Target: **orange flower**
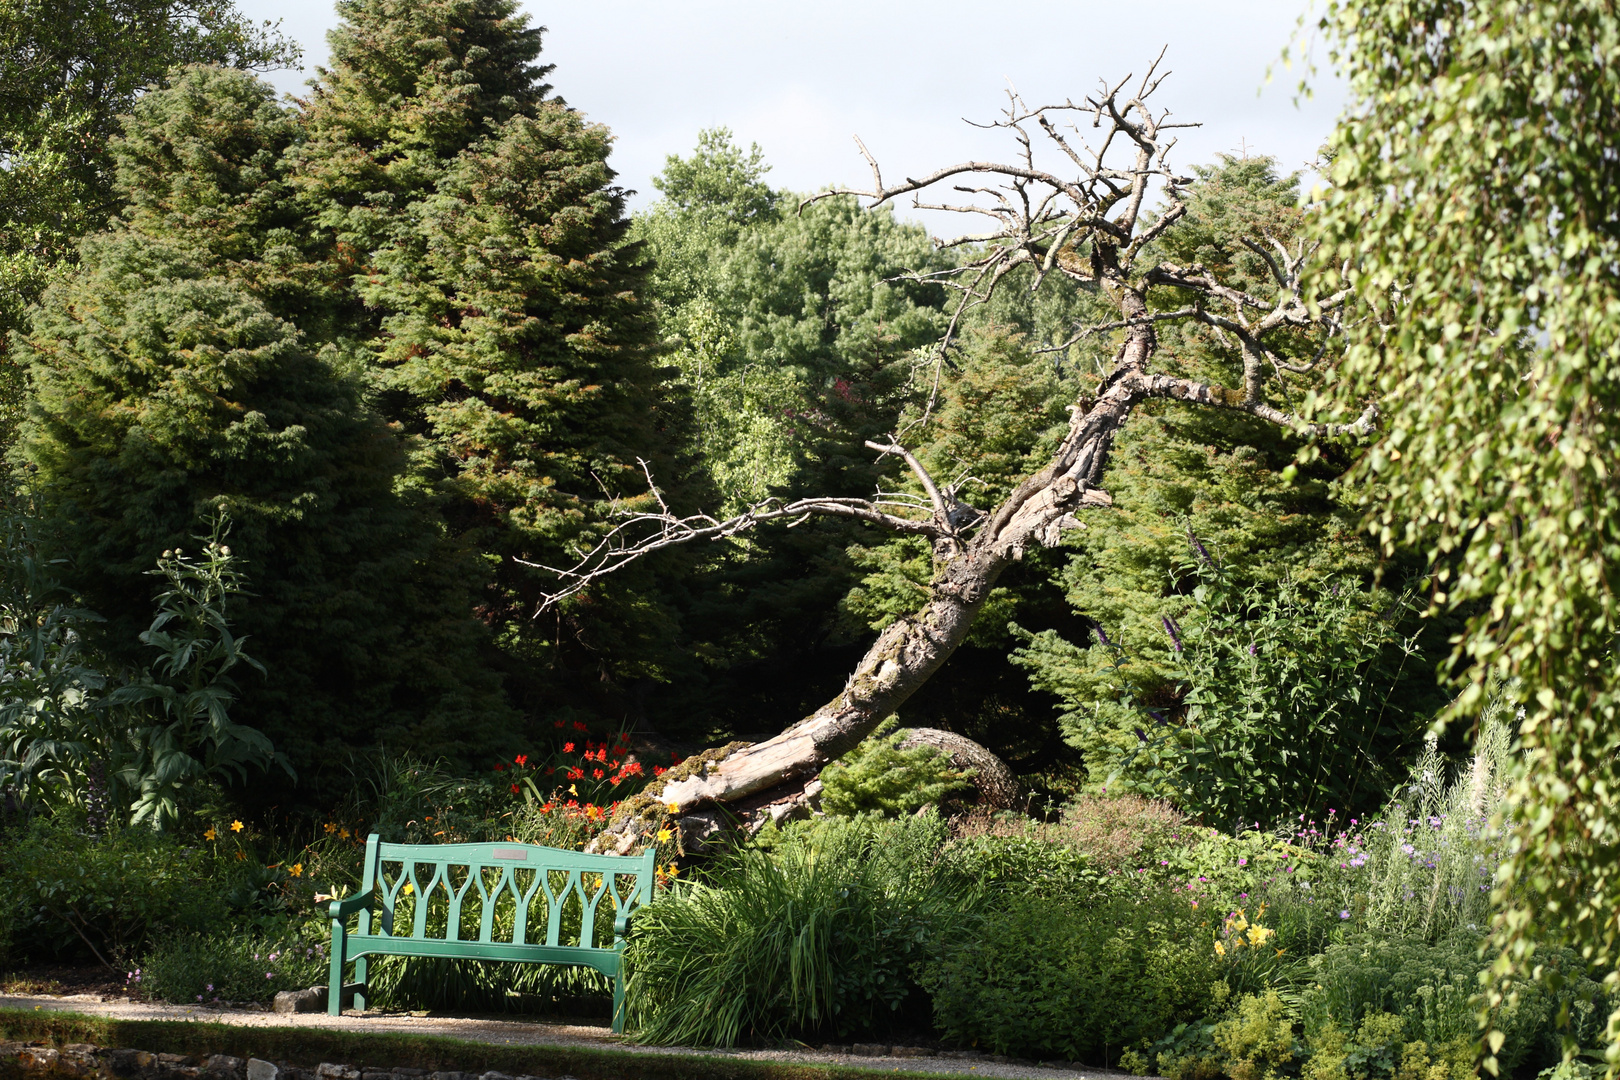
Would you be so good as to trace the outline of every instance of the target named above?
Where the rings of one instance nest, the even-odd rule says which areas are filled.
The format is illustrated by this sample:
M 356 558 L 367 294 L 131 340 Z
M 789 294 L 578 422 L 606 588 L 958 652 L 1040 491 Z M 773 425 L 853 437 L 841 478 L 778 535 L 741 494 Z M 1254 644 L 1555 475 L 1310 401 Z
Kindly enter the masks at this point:
M 214 841 L 217 837 L 216 831 L 211 825 L 204 834 L 204 838 L 209 841 Z
M 243 823 L 239 820 L 233 820 L 231 827 L 232 831 L 240 833 L 244 827 Z

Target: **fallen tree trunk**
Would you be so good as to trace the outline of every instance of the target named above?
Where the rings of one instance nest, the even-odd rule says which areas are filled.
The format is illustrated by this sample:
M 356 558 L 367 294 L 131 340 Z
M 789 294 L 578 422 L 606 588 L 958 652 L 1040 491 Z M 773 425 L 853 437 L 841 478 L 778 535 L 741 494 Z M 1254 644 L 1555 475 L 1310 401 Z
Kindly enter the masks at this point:
M 1135 406 L 1154 397 L 1243 413 L 1305 433 L 1367 430 L 1377 417 L 1371 405 L 1354 425 L 1314 426 L 1265 400 L 1267 382 L 1311 367 L 1285 358 L 1267 343 L 1272 332 L 1315 326 L 1333 329 L 1347 293 L 1306 306 L 1300 279 L 1314 248 L 1290 249 L 1272 237 L 1236 239 L 1264 260 L 1278 287 L 1274 297 L 1259 297 L 1225 285 L 1201 266 L 1136 265 L 1145 248 L 1184 216 L 1184 184 L 1165 164 L 1173 126 L 1144 103 L 1158 84 L 1151 71 L 1135 97 L 1122 97 L 1121 84 L 1082 104 L 1027 109 L 1014 94 L 1001 126 L 1014 132 L 1022 147 L 1020 164 L 968 162 L 887 188 L 871 155 L 873 190 L 823 192 L 869 196 L 874 206 L 955 177 L 989 175 L 1001 182 L 998 188 L 956 186 L 955 191 L 994 195 L 993 205 L 934 207 L 970 211 L 1000 220 L 1000 231 L 971 238 L 984 252 L 946 274 L 927 277 L 961 291 L 937 364 L 966 309 L 988 300 L 1000 279 L 1017 266 L 1031 267 L 1037 285 L 1052 275 L 1109 298 L 1119 318 L 1079 329 L 1061 349 L 1089 334 L 1121 334 L 1111 368 L 1094 392 L 1072 405 L 1067 435 L 1048 463 L 987 513 L 967 505 L 952 486 L 940 486 L 897 438 L 867 446 L 905 459 L 923 493 L 767 502 L 729 520 L 676 516 L 660 503 L 660 512 L 631 514 L 576 566 L 554 571 L 566 582 L 554 601 L 646 554 L 677 543 L 728 537 L 764 522 L 824 514 L 868 521 L 932 540 L 934 561 L 927 604 L 883 630 L 835 698 L 772 739 L 704 753 L 625 803 L 591 850 L 625 852 L 643 843 L 661 821 L 675 820 L 688 851 L 729 828 L 751 829 L 803 810 L 816 792 L 819 770 L 865 738 L 940 669 L 961 643 L 1002 572 L 1034 545 L 1054 545 L 1080 513 L 1112 505 L 1099 483 L 1112 443 Z M 1236 342 L 1243 361 L 1242 386 L 1229 388 L 1150 371 L 1158 346 L 1155 325 L 1166 320 L 1200 321 Z M 1081 172 L 1068 180 L 1035 168 L 1028 126 L 1032 122 Z M 1102 143 L 1086 158 L 1048 117 L 1073 110 L 1103 129 Z M 1161 183 L 1167 207 L 1147 222 L 1141 212 L 1151 182 Z M 1194 301 L 1176 308 L 1148 304 L 1154 288 Z M 1114 151 L 1131 155 L 1124 168 L 1104 161 Z

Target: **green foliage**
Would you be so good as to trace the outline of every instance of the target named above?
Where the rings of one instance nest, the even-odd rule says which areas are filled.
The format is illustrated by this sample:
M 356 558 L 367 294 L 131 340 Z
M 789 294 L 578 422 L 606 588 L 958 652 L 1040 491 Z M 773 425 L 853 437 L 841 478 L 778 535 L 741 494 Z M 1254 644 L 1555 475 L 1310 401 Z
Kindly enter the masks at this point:
M 285 759 L 261 732 L 230 720 L 237 687 L 228 673 L 240 663 L 262 671 L 233 633 L 226 615 L 226 601 L 241 590 L 241 576 L 229 547 L 221 543 L 226 521 L 217 518 L 200 560 L 177 549 L 163 553 L 152 573 L 165 581 L 150 628 L 139 636 L 142 643 L 159 652 L 147 672 L 106 674 L 104 659 L 82 655 L 81 626 L 96 617 L 49 601 L 59 588 L 43 576 L 24 520 L 12 517 L 4 578 L 11 592 L 3 607 L 11 631 L 0 643 L 0 782 L 44 806 L 78 806 L 102 822 L 113 805 L 131 810 L 131 822 L 166 828 L 179 819 L 181 800 L 211 782 L 247 777 Z
M 1358 813 L 1380 805 L 1427 726 L 1423 702 L 1401 697 L 1414 668 L 1423 668 L 1416 633 L 1399 629 L 1416 613 L 1411 597 L 1363 587 L 1354 577 L 1331 577 L 1308 586 L 1289 575 L 1270 583 L 1241 585 L 1238 573 L 1216 564 L 1201 540 L 1189 532 L 1187 540 L 1198 562 L 1183 578 L 1192 585 L 1181 623 L 1165 614 L 1155 637 L 1169 641 L 1171 659 L 1157 663 L 1141 660 L 1140 642 L 1114 639 L 1098 626 L 1093 646 L 1083 650 L 1051 632 L 1033 636 L 1015 659 L 1029 668 L 1037 685 L 1061 695 L 1070 706 L 1064 717 L 1068 730 L 1092 747 L 1087 759 L 1095 775 L 1110 764 L 1109 783 L 1172 795 L 1179 807 L 1212 823 L 1274 823 L 1301 812 L 1315 818 L 1331 807 Z M 1093 740 L 1109 722 L 1131 724 L 1135 747 L 1117 749 Z M 1119 696 L 1110 703 L 1086 701 L 1098 676 L 1109 678 Z M 1166 674 L 1174 679 L 1167 703 L 1155 681 Z
M 1352 860 L 1354 873 L 1318 879 L 1328 903 L 1354 909 L 1361 925 L 1377 933 L 1434 941 L 1459 930 L 1478 931 L 1489 926 L 1496 909 L 1490 892 L 1509 850 L 1502 826 L 1507 788 L 1515 767 L 1511 749 L 1511 727 L 1501 696 L 1489 703 L 1478 724 L 1474 755 L 1465 767 L 1448 781 L 1449 767 L 1431 741 L 1412 770 L 1411 779 L 1378 817 L 1350 835 L 1341 855 Z
M 175 67 L 202 62 L 258 70 L 297 66 L 299 47 L 267 25 L 261 28 L 244 19 L 234 4 L 200 0 L 8 0 L 0 6 L 0 185 L 0 442 L 9 446 L 22 413 L 22 371 L 7 354 L 9 333 L 26 329 L 26 310 L 51 281 L 70 271 L 79 239 L 102 228 L 117 212 L 121 201 L 114 188 L 109 144 L 138 97 Z
M 233 636 L 225 611 L 226 600 L 242 590 L 241 577 L 229 546 L 223 544 L 224 518 L 219 518 L 199 560 L 178 549 L 164 552 L 152 573 L 163 577 L 169 587 L 158 596 L 158 612 L 150 628 L 139 636 L 142 643 L 160 652 L 149 674 L 125 683 L 107 696 L 110 707 L 128 706 L 127 714 L 147 721 L 146 726 L 131 725 L 128 734 L 136 753 L 118 764 L 116 776 L 135 797 L 132 824 L 169 825 L 179 817 L 181 797 L 188 787 L 216 779 L 246 780 L 250 768 L 260 772 L 276 761 L 292 775 L 285 758 L 260 731 L 232 721 L 227 712 L 238 690 L 229 672 L 242 663 L 263 674 L 263 666 L 244 652 L 242 639 Z
M 929 866 L 946 833 L 936 814 L 888 822 L 876 818 L 832 819 L 790 827 L 766 848 L 742 849 L 716 869 L 708 882 L 675 885 L 636 915 L 635 934 L 628 949 L 630 1025 L 643 1042 L 730 1046 L 741 1040 L 771 1039 L 812 1031 L 866 1032 L 880 1027 L 902 1006 L 914 985 L 910 971 L 937 939 L 951 936 L 958 919 L 954 898 L 935 888 Z
M 1142 1037 L 1150 1037 L 1206 1011 L 1215 974 L 1213 952 L 1187 945 L 1208 933 L 1207 922 L 1184 898 L 1150 891 L 1072 907 L 1035 897 L 1005 896 L 956 936 L 940 941 L 919 975 L 933 1000 L 935 1024 L 949 1041 L 1024 1056 L 1099 1059 L 1113 1056 Z
M 1089 854 L 1065 844 L 1054 844 L 1027 824 L 1011 835 L 992 834 L 964 837 L 953 841 L 942 851 L 938 871 L 942 879 L 965 895 L 976 891 L 999 892 L 1014 896 L 1031 894 L 1054 899 L 1074 899 L 1094 894 L 1106 884 L 1110 871 L 1094 866 Z
M 1300 441 L 1272 425 L 1222 412 L 1151 401 L 1137 408 L 1113 447 L 1104 481 L 1115 503 L 1107 512 L 1083 514 L 1085 527 L 1064 532 L 1066 566 L 1053 574 L 1081 626 L 1018 622 L 1028 643 L 1014 655 L 1037 687 L 1062 699 L 1064 737 L 1085 755 L 1090 791 L 1122 781 L 1166 793 L 1176 788 L 1147 781 L 1154 763 L 1140 748 L 1164 734 L 1159 719 L 1181 730 L 1190 707 L 1187 661 L 1165 630 L 1167 619 L 1191 636 L 1212 616 L 1211 633 L 1249 621 L 1275 597 L 1279 617 L 1301 606 L 1310 609 L 1348 578 L 1367 600 L 1349 620 L 1320 623 L 1322 649 L 1349 646 L 1395 598 L 1363 588 L 1376 569 L 1373 549 L 1354 533 L 1358 492 L 1337 485 L 1350 454 L 1337 449 L 1303 469 L 1290 469 Z M 1270 296 L 1276 287 L 1263 260 L 1242 242 L 1269 236 L 1289 245 L 1300 239 L 1305 220 L 1295 176 L 1279 176 L 1272 158 L 1227 158 L 1197 171 L 1184 218 L 1154 243 L 1159 256 L 1181 266 L 1198 265 L 1256 296 Z M 1359 767 L 1338 774 L 1303 761 L 1298 775 L 1318 774 L 1347 784 L 1366 781 L 1355 805 L 1370 808 L 1383 802 L 1378 772 L 1412 748 L 1413 735 L 1444 702 L 1434 689 L 1433 663 L 1441 654 L 1444 632 L 1437 626 L 1413 643 L 1421 655 L 1402 669 L 1393 643 L 1375 662 L 1400 676 L 1385 717 L 1361 716 L 1363 743 L 1347 731 L 1340 745 L 1357 744 L 1371 772 Z M 1160 357 L 1167 373 L 1231 385 L 1242 379 L 1238 344 L 1202 323 L 1162 323 Z M 1229 678 L 1206 679 L 1199 693 L 1222 695 L 1225 713 L 1249 724 L 1247 705 L 1280 696 L 1278 713 L 1304 718 L 1323 697 L 1323 688 L 1299 687 L 1280 667 L 1232 655 L 1251 680 L 1229 687 Z M 1195 596 L 1203 561 L 1188 539 L 1192 535 L 1223 566 L 1225 604 L 1210 606 Z M 1338 345 L 1315 331 L 1288 331 L 1274 343 L 1286 355 L 1306 363 Z M 1269 791 L 1256 807 L 1264 818 L 1315 804 L 1311 794 L 1289 807 L 1295 792 Z M 1411 639 L 1420 625 L 1405 612 L 1390 632 L 1396 642 Z M 1128 669 L 1108 647 L 1096 648 L 1098 633 L 1130 650 Z M 1244 817 L 1255 792 L 1217 808 Z M 1269 659 L 1293 656 L 1309 667 L 1311 650 L 1284 648 Z M 1168 309 L 1196 299 L 1167 294 L 1158 299 Z M 1173 759 L 1183 751 L 1179 735 L 1160 749 Z M 1258 762 L 1244 783 L 1267 784 Z M 1283 697 L 1292 690 L 1316 701 Z
M 1305 1033 L 1318 1055 L 1344 1053 L 1349 1074 L 1356 1075 L 1356 1045 L 1363 1057 L 1380 1052 L 1394 1056 L 1381 1068 L 1371 1067 L 1371 1075 L 1392 1075 L 1402 1042 L 1420 1041 L 1433 1048 L 1463 1047 L 1470 1064 L 1479 1033 L 1478 1010 L 1488 964 L 1484 934 L 1461 931 L 1432 945 L 1408 938 L 1361 935 L 1330 946 L 1312 961 L 1315 981 L 1304 997 L 1301 1007 Z M 1538 956 L 1548 976 L 1542 983 L 1520 978 L 1502 987 L 1504 1001 L 1492 1017 L 1493 1028 L 1505 1038 L 1493 1051 L 1500 1068 L 1510 1072 L 1522 1066 L 1548 1067 L 1562 1058 L 1565 1037 L 1576 1047 L 1600 1044 L 1613 1002 L 1611 993 L 1591 978 L 1585 964 L 1569 949 L 1544 949 Z M 1375 1018 L 1372 1028 L 1387 1027 L 1384 1039 L 1370 1038 L 1369 1020 Z M 1324 1060 L 1313 1072 L 1326 1077 L 1331 1066 Z
M 0 914 L 9 925 L 12 953 L 20 959 L 90 956 L 112 970 L 132 961 L 154 936 L 170 930 L 216 928 L 229 914 L 215 870 L 202 852 L 144 827 L 111 827 L 102 835 L 87 834 L 79 815 L 64 814 L 14 830 L 6 835 L 6 859 L 0 869 L 0 888 L 9 899 Z
M 1472 612 L 1460 650 L 1470 686 L 1450 715 L 1462 717 L 1479 707 L 1494 675 L 1518 678 L 1513 694 L 1527 710 L 1519 732 L 1527 765 L 1514 787 L 1516 849 L 1505 873 L 1518 890 L 1508 901 L 1503 944 L 1515 967 L 1530 970 L 1534 936 L 1555 935 L 1577 943 L 1601 966 L 1614 964 L 1620 929 L 1612 915 L 1620 900 L 1620 817 L 1615 808 L 1620 741 L 1614 644 L 1619 623 L 1611 572 L 1620 553 L 1620 508 L 1615 482 L 1620 332 L 1620 234 L 1612 217 L 1620 180 L 1612 151 L 1620 89 L 1620 15 L 1605 2 L 1390 0 L 1373 4 L 1331 4 L 1323 22 L 1353 101 L 1331 143 L 1333 191 L 1319 223 L 1330 263 L 1348 265 L 1348 284 L 1382 315 L 1354 331 L 1339 390 L 1346 403 L 1376 397 L 1386 419 L 1356 476 L 1387 493 L 1370 511 L 1385 546 L 1413 545 L 1440 562 L 1435 603 Z
M 281 990 L 300 990 L 325 983 L 329 965 L 324 945 L 296 939 L 266 940 L 235 928 L 199 933 L 177 934 L 158 940 L 143 957 L 130 981 L 149 997 L 177 1004 L 228 1002 L 238 1003 L 270 1001 Z
M 728 131 L 704 131 L 693 154 L 671 157 L 657 183 L 665 197 L 635 219 L 632 234 L 657 267 L 649 285 L 666 350 L 696 414 L 692 443 L 707 489 L 705 510 L 731 512 L 770 495 L 864 496 L 896 467 L 893 459 L 875 463 L 862 441 L 892 429 L 902 405 L 915 393 L 913 355 L 938 336 L 944 297 L 939 287 L 893 279 L 904 271 L 942 266 L 924 228 L 898 221 L 889 210 L 863 211 L 853 199 L 831 199 L 788 213 L 799 197 L 769 187 L 762 153 L 734 146 Z M 694 737 L 763 730 L 799 718 L 831 694 L 847 675 L 849 642 L 863 635 L 838 617 L 837 602 L 852 582 L 844 553 L 862 527 L 821 518 L 791 530 L 762 530 L 716 553 L 681 590 L 682 626 L 691 638 L 690 654 L 700 659 L 657 703 L 653 718 L 662 731 Z
M 382 417 L 394 425 L 410 457 L 401 485 L 428 501 L 455 550 L 475 555 L 483 577 L 478 609 L 497 637 L 510 696 L 537 712 L 576 709 L 623 716 L 626 684 L 666 678 L 681 661 L 677 624 L 663 591 L 682 576 L 682 554 L 668 555 L 599 583 L 540 623 L 534 618 L 541 594 L 555 579 L 535 566 L 570 566 L 620 508 L 650 505 L 648 470 L 675 506 L 684 506 L 686 409 L 657 364 L 657 335 L 645 297 L 649 268 L 626 236 L 625 198 L 607 161 L 612 135 L 551 95 L 540 59 L 541 33 L 511 0 L 355 0 L 342 4 L 330 59 L 301 118 L 307 139 L 289 155 L 301 212 L 315 228 L 321 271 L 334 281 L 331 354 L 361 374 Z
M 45 557 L 59 559 L 64 584 L 107 620 L 94 637 L 112 662 L 134 663 L 152 613 L 148 568 L 222 510 L 233 520 L 232 545 L 255 586 L 233 604 L 233 622 L 272 677 L 245 683 L 233 717 L 282 745 L 301 773 L 321 762 L 332 743 L 412 738 L 426 751 L 492 752 L 492 726 L 509 716 L 477 654 L 481 630 L 471 618 L 467 562 L 437 536 L 432 516 L 394 485 L 404 463 L 395 435 L 363 404 L 362 387 L 315 351 L 332 318 L 331 282 L 306 262 L 304 228 L 285 177 L 284 153 L 299 137 L 294 119 L 275 104 L 273 90 L 238 72 L 194 67 L 140 100 L 116 151 L 128 220 L 84 245 L 80 270 L 47 292 L 17 353 L 29 366 L 35 404 L 22 439 Z
M 929 745 L 902 747 L 906 732 L 895 730 L 899 721 L 892 718 L 859 745 L 823 769 L 820 778 L 824 786 L 821 801 L 824 812 L 849 818 L 868 812 L 890 817 L 912 813 L 924 806 L 937 803 L 951 793 L 969 788 L 971 772 L 952 769 L 949 756 Z

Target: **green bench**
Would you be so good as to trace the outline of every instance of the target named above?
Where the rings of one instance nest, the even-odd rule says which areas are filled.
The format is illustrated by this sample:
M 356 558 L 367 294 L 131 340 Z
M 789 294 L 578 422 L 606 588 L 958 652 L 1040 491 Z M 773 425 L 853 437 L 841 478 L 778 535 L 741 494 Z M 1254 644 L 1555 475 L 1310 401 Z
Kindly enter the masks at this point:
M 364 1010 L 368 956 L 433 957 L 586 966 L 614 979 L 613 1032 L 622 1033 L 624 1017 L 623 951 L 635 908 L 651 900 L 656 870 L 654 850 L 635 857 L 599 855 L 518 843 L 473 843 L 426 845 L 385 843 L 374 833 L 367 840 L 362 886 L 356 895 L 330 903 L 332 926 L 328 1012 L 336 1016 L 341 1012 L 344 966 L 351 959 L 355 967 L 354 1008 Z M 612 917 L 612 944 L 598 942 L 600 907 L 606 897 Z M 358 913 L 357 931 L 347 931 L 348 918 Z

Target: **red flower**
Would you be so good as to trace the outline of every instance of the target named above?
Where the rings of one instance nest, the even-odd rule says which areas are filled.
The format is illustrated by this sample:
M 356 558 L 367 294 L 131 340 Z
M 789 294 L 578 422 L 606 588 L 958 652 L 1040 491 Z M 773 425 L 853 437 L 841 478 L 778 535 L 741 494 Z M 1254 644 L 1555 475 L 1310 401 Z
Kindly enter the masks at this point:
M 558 721 L 554 723 L 554 727 L 560 729 L 564 727 L 564 721 Z
M 511 784 L 511 792 L 514 794 L 518 794 L 520 791 L 519 785 L 515 784 Z
M 552 766 L 547 766 L 545 770 L 545 774 L 549 776 L 554 774 L 556 768 Z
M 526 766 L 528 761 L 528 756 L 520 754 L 516 756 L 515 761 L 518 766 Z
M 599 780 L 604 777 L 604 770 L 598 768 L 593 770 L 593 778 Z
M 618 742 L 622 745 L 628 746 L 629 740 L 627 732 L 621 732 L 618 737 Z
M 584 771 L 580 768 L 570 768 L 566 774 L 566 778 L 572 780 L 580 779 L 584 777 Z
M 663 775 L 668 769 L 662 766 L 654 766 L 654 774 L 655 778 Z
M 569 742 L 564 744 L 563 752 L 570 753 L 574 752 L 576 743 Z
M 581 732 L 588 732 L 588 726 L 581 722 L 576 721 L 573 725 L 574 729 Z
M 494 767 L 494 771 L 501 772 L 505 770 L 504 764 L 496 764 Z

